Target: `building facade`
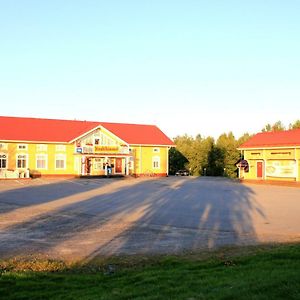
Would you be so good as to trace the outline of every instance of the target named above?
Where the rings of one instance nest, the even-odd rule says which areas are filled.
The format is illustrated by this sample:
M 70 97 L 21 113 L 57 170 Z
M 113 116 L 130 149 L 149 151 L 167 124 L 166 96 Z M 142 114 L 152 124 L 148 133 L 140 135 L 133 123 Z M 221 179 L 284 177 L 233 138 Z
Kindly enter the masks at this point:
M 68 120 L 60 120 L 29 118 L 0 117 L 0 178 L 28 177 L 29 173 L 36 176 L 60 176 L 98 176 L 105 175 L 168 176 L 168 151 L 174 144 L 160 129 L 153 125 L 127 124 Z
M 239 176 L 241 179 L 260 180 L 275 180 L 300 182 L 300 129 L 286 131 L 266 132 L 260 133 L 254 136 L 238 148 L 240 150 L 244 159 L 242 164 L 239 164 Z

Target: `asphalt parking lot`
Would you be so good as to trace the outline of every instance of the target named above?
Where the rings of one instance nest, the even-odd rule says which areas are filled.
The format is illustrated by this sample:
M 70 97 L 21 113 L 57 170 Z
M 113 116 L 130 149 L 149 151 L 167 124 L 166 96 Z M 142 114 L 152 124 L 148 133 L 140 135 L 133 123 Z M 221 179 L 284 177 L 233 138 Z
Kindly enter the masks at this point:
M 88 179 L 50 180 L 38 179 L 26 181 L 0 181 L 0 258 L 8 258 L 16 256 L 40 255 L 57 259 L 74 260 L 87 260 L 104 255 L 176 253 L 204 249 L 210 249 L 226 245 L 244 245 L 271 242 L 287 242 L 300 241 L 300 188 L 244 184 L 221 178 L 167 177 L 169 178 L 127 179 Z

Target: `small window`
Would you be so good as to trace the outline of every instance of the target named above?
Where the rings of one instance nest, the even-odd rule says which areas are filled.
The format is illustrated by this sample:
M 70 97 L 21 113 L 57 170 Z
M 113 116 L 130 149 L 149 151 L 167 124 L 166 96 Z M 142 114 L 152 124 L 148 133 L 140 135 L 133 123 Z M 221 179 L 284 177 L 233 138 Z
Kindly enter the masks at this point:
M 28 149 L 28 145 L 24 144 L 18 144 L 18 150 L 27 150 Z
M 6 169 L 7 167 L 7 155 L 5 154 L 0 154 L 0 169 Z
M 0 150 L 7 150 L 8 147 L 6 146 L 9 144 L 5 143 L 0 143 Z
M 40 152 L 45 151 L 47 151 L 47 145 L 45 144 L 40 144 L 36 145 L 36 150 Z
M 160 167 L 160 157 L 158 156 L 156 156 L 152 158 L 152 163 L 153 169 L 159 169 Z
M 64 145 L 56 145 L 56 151 L 59 152 L 65 152 L 66 150 L 66 146 Z
M 47 160 L 48 158 L 46 154 L 40 154 L 36 156 L 36 168 L 39 169 L 47 169 Z
M 27 155 L 25 154 L 18 154 L 17 157 L 17 168 L 23 168 L 23 169 L 27 167 Z
M 55 161 L 55 168 L 58 169 L 65 169 L 66 163 L 66 159 L 65 155 L 59 154 L 57 156 L 56 154 Z
M 158 148 L 153 148 L 153 152 L 158 153 L 160 152 L 160 149 Z

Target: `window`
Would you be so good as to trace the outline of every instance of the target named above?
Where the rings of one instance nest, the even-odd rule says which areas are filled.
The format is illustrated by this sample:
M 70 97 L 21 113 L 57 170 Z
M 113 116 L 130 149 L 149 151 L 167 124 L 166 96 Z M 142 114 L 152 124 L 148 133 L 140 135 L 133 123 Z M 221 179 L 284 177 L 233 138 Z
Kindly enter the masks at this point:
M 94 145 L 93 144 L 93 140 L 92 136 L 90 136 L 86 138 L 84 142 L 85 142 L 85 145 L 90 146 Z
M 23 144 L 18 144 L 18 150 L 26 150 L 29 148 L 27 146 L 29 145 Z
M 55 156 L 55 168 L 58 169 L 65 169 L 66 163 L 66 159 L 65 155 L 59 154 Z
M 39 169 L 47 169 L 47 155 L 45 154 L 38 154 L 36 157 L 36 168 Z
M 100 135 L 100 145 L 105 146 L 116 145 L 116 141 L 115 141 L 109 137 L 102 133 Z
M 25 154 L 17 154 L 17 168 L 23 168 L 23 169 L 27 167 L 27 155 Z
M 56 145 L 56 151 L 59 152 L 65 152 L 66 150 L 66 146 L 64 145 Z
M 158 148 L 153 148 L 153 152 L 159 153 L 160 151 L 160 149 Z
M 43 151 L 47 151 L 47 145 L 45 144 L 40 144 L 36 145 L 36 150 L 40 152 Z
M 153 169 L 159 169 L 160 167 L 160 157 L 158 156 L 154 156 L 152 159 L 152 163 Z
M 102 170 L 103 168 L 103 163 L 102 158 L 95 158 L 94 161 L 94 169 L 97 170 Z
M 0 154 L 0 169 L 6 169 L 7 165 L 7 155 L 5 154 Z
M 4 143 L 0 143 L 0 150 L 7 150 L 7 145 L 9 144 Z

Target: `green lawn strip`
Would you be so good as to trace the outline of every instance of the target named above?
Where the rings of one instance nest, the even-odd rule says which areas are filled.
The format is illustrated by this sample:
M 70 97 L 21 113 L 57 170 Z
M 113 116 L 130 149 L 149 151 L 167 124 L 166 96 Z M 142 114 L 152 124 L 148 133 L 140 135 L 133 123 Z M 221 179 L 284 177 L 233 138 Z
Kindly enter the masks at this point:
M 300 244 L 281 245 L 264 248 L 260 247 L 244 248 L 224 249 L 205 255 L 195 253 L 191 255 L 135 258 L 114 258 L 82 265 L 78 265 L 70 267 L 66 266 L 59 270 L 48 263 L 52 272 L 41 272 L 8 270 L 14 266 L 1 262 L 2 272 L 0 279 L 0 298 L 7 299 L 157 299 L 300 299 Z

